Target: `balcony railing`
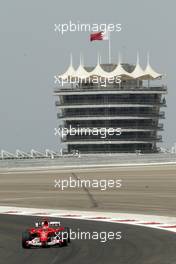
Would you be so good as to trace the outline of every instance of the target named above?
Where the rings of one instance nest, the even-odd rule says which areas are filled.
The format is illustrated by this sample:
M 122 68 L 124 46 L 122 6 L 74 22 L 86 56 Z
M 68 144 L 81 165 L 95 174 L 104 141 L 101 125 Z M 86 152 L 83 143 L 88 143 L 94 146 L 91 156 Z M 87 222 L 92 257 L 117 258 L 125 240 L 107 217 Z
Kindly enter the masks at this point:
M 167 86 L 163 85 L 157 85 L 149 87 L 143 86 L 138 86 L 140 87 L 134 86 L 123 86 L 119 87 L 111 85 L 107 86 L 109 87 L 100 86 L 96 86 L 86 85 L 88 86 L 83 85 L 82 86 L 74 87 L 76 86 L 71 86 L 67 88 L 68 87 L 62 86 L 58 87 L 54 89 L 54 93 L 57 93 L 65 91 L 65 92 L 69 91 L 80 92 L 80 91 L 82 92 L 91 90 L 100 91 L 109 91 L 113 90 L 122 91 L 163 91 L 163 92 L 167 91 Z
M 118 104 L 129 104 L 146 105 L 151 105 L 156 106 L 154 105 L 161 106 L 166 106 L 166 103 L 163 103 L 163 101 L 145 100 L 133 100 L 129 99 L 113 100 L 89 100 L 81 101 L 75 100 L 73 99 L 72 101 L 68 102 L 62 102 L 62 103 L 58 101 L 55 102 L 55 106 L 74 106 L 93 105 L 91 106 L 97 105 L 101 105 Z
M 149 142 L 154 141 L 161 142 L 162 140 L 162 136 L 152 137 L 130 137 L 132 136 L 125 137 L 123 136 L 107 138 L 99 138 L 97 135 L 96 139 L 94 136 L 94 138 L 78 137 L 66 138 L 62 138 L 62 142 L 74 142 L 72 143 L 80 141 L 80 142 L 89 141 L 87 142 L 101 141 L 99 142 L 105 141 L 109 142 L 114 141 L 147 141 Z
M 104 124 L 101 126 L 93 126 L 95 127 L 89 126 L 84 126 L 79 125 L 79 131 L 82 128 L 86 130 L 92 130 L 96 128 L 97 129 L 107 128 L 107 129 L 112 128 L 116 129 L 119 128 L 122 130 L 130 130 L 128 131 L 124 131 L 124 133 L 127 132 L 132 132 L 132 134 L 134 130 L 147 130 L 151 131 L 156 130 L 163 130 L 164 126 L 163 124 L 159 124 L 158 126 L 146 125 L 134 125 L 136 124 L 130 125 L 125 125 L 125 124 L 114 126 L 108 124 Z M 68 126 L 62 126 L 60 125 L 57 127 L 61 129 L 59 130 L 66 129 L 67 129 L 69 134 L 70 127 Z M 78 127 L 73 125 L 72 128 L 78 130 Z
M 57 114 L 57 118 L 71 118 L 76 117 L 74 118 L 85 117 L 103 117 L 117 117 L 115 116 L 124 117 L 147 117 L 156 118 L 160 118 L 164 119 L 165 117 L 165 112 L 160 112 L 159 114 L 153 113 L 131 113 L 130 111 L 126 113 L 108 113 L 107 115 L 103 114 L 100 114 L 100 112 L 95 112 L 87 114 L 88 113 L 68 113 L 70 114 L 59 113 Z

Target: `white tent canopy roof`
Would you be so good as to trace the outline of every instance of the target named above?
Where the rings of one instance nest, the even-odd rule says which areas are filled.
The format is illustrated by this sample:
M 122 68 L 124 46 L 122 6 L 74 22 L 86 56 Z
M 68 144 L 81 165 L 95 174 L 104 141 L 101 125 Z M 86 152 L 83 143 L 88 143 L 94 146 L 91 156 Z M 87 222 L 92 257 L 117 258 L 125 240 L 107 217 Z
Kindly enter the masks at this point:
M 162 74 L 160 74 L 153 70 L 153 69 L 150 64 L 149 59 L 149 55 L 148 53 L 147 60 L 147 65 L 145 71 L 144 71 L 146 78 L 151 79 L 155 79 L 163 77 L 162 76 Z
M 131 74 L 131 73 L 128 72 L 122 67 L 121 62 L 120 53 L 119 55 L 119 60 L 118 64 L 115 69 L 111 72 L 109 73 L 110 77 L 119 76 L 123 77 L 123 76 L 127 78 L 133 78 Z
M 68 79 L 70 77 L 75 76 L 76 72 L 73 66 L 72 59 L 72 53 L 70 56 L 70 64 L 68 68 L 65 73 L 62 74 L 57 77 L 63 79 Z
M 83 60 L 83 58 L 81 54 L 80 57 L 80 64 L 76 71 L 75 70 L 75 74 L 73 74 L 73 77 L 81 79 L 85 79 L 89 77 L 90 76 L 89 72 L 86 71 L 84 67 Z
M 101 66 L 100 63 L 100 57 L 98 54 L 98 58 L 96 67 L 90 72 L 89 71 L 89 76 L 96 76 L 100 77 L 109 78 L 109 73 L 105 71 L 104 70 Z
M 137 53 L 137 60 L 136 65 L 134 69 L 131 73 L 125 70 L 122 65 L 119 57 L 119 60 L 118 65 L 110 72 L 105 71 L 102 67 L 100 63 L 100 56 L 98 56 L 97 64 L 95 68 L 91 71 L 90 72 L 85 69 L 82 56 L 80 56 L 80 64 L 77 69 L 77 70 L 74 69 L 72 61 L 72 54 L 70 57 L 70 64 L 68 68 L 64 74 L 58 75 L 58 78 L 65 79 L 72 78 L 72 77 L 80 79 L 84 79 L 89 78 L 95 76 L 106 78 L 112 78 L 118 76 L 119 76 L 131 79 L 153 80 L 162 77 L 162 74 L 160 74 L 155 71 L 154 71 L 149 62 L 149 56 L 148 56 L 146 69 L 144 71 L 141 67 L 139 63 L 139 56 Z
M 135 68 L 131 74 L 131 75 L 134 79 L 138 79 L 142 78 L 145 74 L 145 73 L 141 67 L 139 63 L 139 56 L 137 53 L 137 60 Z
M 123 78 L 123 76 L 128 78 L 132 78 L 131 73 L 127 72 L 122 66 L 120 63 L 119 63 L 113 71 L 108 74 L 112 77 L 117 76 L 122 76 Z

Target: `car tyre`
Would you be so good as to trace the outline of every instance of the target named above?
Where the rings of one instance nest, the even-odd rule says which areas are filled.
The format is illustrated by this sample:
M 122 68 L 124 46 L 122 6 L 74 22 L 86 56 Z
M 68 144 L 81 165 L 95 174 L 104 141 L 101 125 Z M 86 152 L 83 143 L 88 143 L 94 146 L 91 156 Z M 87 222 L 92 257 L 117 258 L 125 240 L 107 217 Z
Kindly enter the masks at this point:
M 26 249 L 29 249 L 31 247 L 25 243 L 30 240 L 31 240 L 31 236 L 29 232 L 28 231 L 24 231 L 22 234 L 22 247 Z

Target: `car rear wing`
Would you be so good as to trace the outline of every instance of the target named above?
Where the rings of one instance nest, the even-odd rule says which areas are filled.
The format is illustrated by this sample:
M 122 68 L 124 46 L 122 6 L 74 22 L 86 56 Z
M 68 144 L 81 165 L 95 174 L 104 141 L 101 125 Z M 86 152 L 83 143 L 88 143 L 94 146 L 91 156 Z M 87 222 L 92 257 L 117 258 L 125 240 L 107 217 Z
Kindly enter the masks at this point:
M 49 223 L 48 221 L 49 227 L 59 227 L 61 225 L 60 222 L 53 221 L 49 221 Z M 41 227 L 44 225 L 44 221 L 39 222 L 41 221 L 37 222 L 35 222 L 35 227 L 38 227 L 36 228 Z
M 49 226 L 57 227 L 61 225 L 61 223 L 59 222 L 49 222 Z

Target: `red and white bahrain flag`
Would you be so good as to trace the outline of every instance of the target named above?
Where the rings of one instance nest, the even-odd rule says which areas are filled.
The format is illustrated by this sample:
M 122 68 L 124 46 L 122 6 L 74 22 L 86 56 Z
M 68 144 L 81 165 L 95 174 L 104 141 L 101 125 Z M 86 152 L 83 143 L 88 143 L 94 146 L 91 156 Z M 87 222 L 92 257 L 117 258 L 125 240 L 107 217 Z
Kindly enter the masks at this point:
M 109 40 L 109 32 L 107 31 L 101 32 L 103 31 L 99 32 L 98 32 L 90 34 L 90 41 L 101 40 Z

